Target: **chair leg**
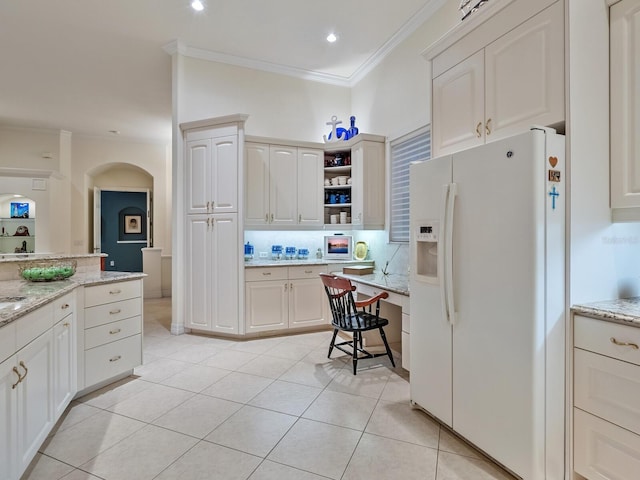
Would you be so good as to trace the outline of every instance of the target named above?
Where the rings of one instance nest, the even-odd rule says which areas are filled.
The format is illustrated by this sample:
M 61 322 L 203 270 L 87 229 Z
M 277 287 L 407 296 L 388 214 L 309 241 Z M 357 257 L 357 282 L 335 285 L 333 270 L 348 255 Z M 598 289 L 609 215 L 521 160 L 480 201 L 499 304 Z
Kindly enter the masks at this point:
M 385 346 L 386 352 L 389 357 L 392 365 L 395 369 L 395 363 L 389 346 L 387 341 L 386 336 L 382 327 L 379 327 L 380 334 Z
M 331 342 L 329 348 L 328 354 L 328 358 L 330 358 L 330 356 L 334 347 L 335 341 L 338 331 L 337 327 L 336 329 L 335 327 L 334 330 Z
M 361 342 L 361 333 L 354 330 L 353 335 L 353 360 L 352 358 L 353 366 L 353 374 L 356 375 L 357 366 L 358 358 L 358 340 L 360 339 Z

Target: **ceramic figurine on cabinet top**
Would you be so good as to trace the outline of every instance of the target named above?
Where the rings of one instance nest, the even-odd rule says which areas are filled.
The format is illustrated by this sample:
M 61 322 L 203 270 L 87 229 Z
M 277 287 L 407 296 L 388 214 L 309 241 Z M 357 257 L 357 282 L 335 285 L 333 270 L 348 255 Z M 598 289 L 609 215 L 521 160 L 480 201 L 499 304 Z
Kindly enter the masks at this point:
M 350 139 L 357 135 L 358 135 L 359 131 L 357 127 L 355 127 L 355 116 L 350 116 L 350 128 L 346 129 L 341 127 L 336 127 L 343 122 L 338 120 L 337 121 L 337 116 L 333 115 L 330 122 L 325 123 L 332 126 L 332 130 L 328 136 L 323 136 L 325 143 L 335 142 L 340 141 L 345 141 Z

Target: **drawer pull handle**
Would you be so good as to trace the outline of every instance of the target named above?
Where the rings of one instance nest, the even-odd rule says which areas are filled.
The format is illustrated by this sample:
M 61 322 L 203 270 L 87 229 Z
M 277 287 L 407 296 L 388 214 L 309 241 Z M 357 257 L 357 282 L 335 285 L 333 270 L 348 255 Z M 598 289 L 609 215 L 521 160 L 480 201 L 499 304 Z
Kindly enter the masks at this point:
M 19 383 L 23 380 L 24 377 L 21 376 L 17 367 L 14 366 L 13 368 L 13 372 L 18 376 L 18 379 L 15 384 L 12 385 L 12 389 L 15 389 Z
M 262 275 L 266 276 L 270 276 L 271 274 L 271 272 L 262 272 Z
M 480 130 L 482 125 L 482 122 L 479 122 L 476 127 L 476 134 L 477 138 L 480 138 L 481 136 L 482 135 Z
M 115 328 L 117 329 L 110 330 L 109 333 L 112 334 L 116 334 L 121 332 L 121 329 L 119 328 Z
M 119 289 L 115 289 L 117 290 L 111 290 L 108 292 L 112 295 L 116 295 L 121 293 L 121 290 Z
M 64 327 L 69 327 L 70 325 L 70 323 L 68 322 L 66 322 L 64 323 L 63 324 Z
M 109 313 L 112 315 L 121 313 L 121 309 L 114 309 L 116 310 L 111 310 Z
M 621 342 L 617 340 L 613 337 L 610 338 L 611 343 L 612 343 L 619 346 L 627 346 L 632 348 L 633 349 L 637 350 L 639 349 L 638 345 L 634 343 L 622 342 Z
M 120 355 L 113 357 L 108 361 L 112 362 L 115 362 L 121 359 L 121 356 Z
M 28 370 L 23 361 L 20 361 L 19 364 L 25 371 L 24 376 L 23 374 L 21 382 L 25 377 L 26 379 L 27 373 L 28 375 Z
M 66 303 L 62 305 L 61 308 L 63 310 L 64 310 L 70 307 L 70 305 Z
M 310 274 L 314 272 L 311 270 L 306 270 L 304 271 L 306 274 Z

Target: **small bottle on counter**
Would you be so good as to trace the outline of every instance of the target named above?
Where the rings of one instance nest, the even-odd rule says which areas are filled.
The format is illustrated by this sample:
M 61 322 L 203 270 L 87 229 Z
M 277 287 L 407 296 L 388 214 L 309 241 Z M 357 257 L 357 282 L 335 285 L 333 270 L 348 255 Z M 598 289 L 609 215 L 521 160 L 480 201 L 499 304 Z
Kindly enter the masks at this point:
M 322 249 L 320 248 L 318 248 L 316 254 L 316 258 L 318 259 L 322 259 L 323 255 Z

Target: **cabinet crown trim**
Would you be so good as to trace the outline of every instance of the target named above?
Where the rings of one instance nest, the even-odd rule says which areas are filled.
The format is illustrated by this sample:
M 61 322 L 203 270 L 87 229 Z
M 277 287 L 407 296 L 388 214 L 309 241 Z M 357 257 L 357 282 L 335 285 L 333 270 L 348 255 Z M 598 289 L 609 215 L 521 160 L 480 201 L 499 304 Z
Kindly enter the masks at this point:
M 194 121 L 181 123 L 179 125 L 181 131 L 191 130 L 191 129 L 212 127 L 225 124 L 234 123 L 232 122 L 242 123 L 246 122 L 249 116 L 248 114 L 234 114 L 230 115 Z

